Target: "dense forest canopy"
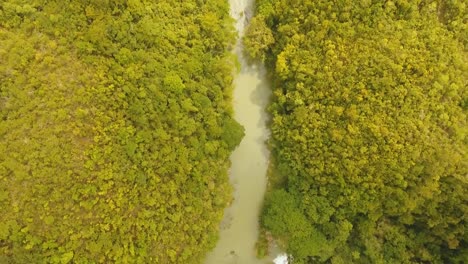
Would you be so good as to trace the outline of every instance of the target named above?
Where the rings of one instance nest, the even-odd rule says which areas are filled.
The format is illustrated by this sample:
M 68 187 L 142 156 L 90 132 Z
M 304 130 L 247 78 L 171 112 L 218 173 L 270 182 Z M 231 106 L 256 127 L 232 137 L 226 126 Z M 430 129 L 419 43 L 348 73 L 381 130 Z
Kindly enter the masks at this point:
M 233 60 L 227 50 L 234 40 L 232 22 L 228 14 L 228 2 L 223 0 L 146 1 L 101 0 L 97 1 L 81 0 L 54 1 L 38 0 L 3 0 L 0 6 L 0 263 L 199 263 L 216 241 L 219 222 L 230 195 L 227 173 L 229 152 L 239 143 L 244 130 L 232 117 L 230 106 Z
M 272 189 L 267 197 L 261 224 L 284 243 L 293 263 L 464 263 L 468 258 L 468 158 L 467 121 L 468 99 L 468 9 L 466 1 L 446 0 L 432 1 L 410 0 L 379 1 L 375 0 L 360 1 L 342 0 L 336 1 L 258 0 L 257 13 L 246 35 L 247 50 L 253 57 L 265 60 L 273 79 L 274 99 L 270 107 L 272 136 L 271 143 L 277 174 L 272 176 Z

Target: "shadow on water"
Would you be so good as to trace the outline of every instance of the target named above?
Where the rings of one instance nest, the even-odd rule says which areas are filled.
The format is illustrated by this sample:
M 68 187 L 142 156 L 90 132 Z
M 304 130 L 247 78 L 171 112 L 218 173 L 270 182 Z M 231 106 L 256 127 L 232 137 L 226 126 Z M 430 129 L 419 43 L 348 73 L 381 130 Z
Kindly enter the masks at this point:
M 272 95 L 270 88 L 270 83 L 267 77 L 264 67 L 257 64 L 253 65 L 253 66 L 257 72 L 260 81 L 250 95 L 250 99 L 252 103 L 261 107 L 262 112 L 256 126 L 260 129 L 267 127 L 271 119 L 271 118 L 267 109 L 269 103 L 271 99 Z M 258 137 L 257 142 L 263 145 L 261 148 L 263 156 L 268 159 L 270 154 L 267 145 L 267 143 L 270 133 L 267 129 L 266 134 Z
M 267 126 L 271 118 L 267 110 L 268 103 L 271 96 L 271 93 L 268 87 L 268 82 L 265 78 L 261 78 L 263 81 L 257 85 L 257 88 L 252 92 L 251 97 L 252 102 L 256 104 L 261 106 L 263 112 L 260 119 L 258 120 L 257 127 L 259 128 L 263 128 Z M 270 133 L 269 131 L 266 131 L 266 134 L 258 137 L 257 141 L 259 145 L 263 145 L 261 148 L 262 153 L 268 163 L 269 155 L 270 155 L 267 144 Z

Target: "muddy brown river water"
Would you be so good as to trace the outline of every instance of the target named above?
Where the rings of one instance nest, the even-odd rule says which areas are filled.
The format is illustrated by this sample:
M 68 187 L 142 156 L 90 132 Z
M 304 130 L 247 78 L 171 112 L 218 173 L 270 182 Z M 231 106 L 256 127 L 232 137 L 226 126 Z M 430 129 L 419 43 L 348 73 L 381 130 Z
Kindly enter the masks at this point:
M 274 256 L 270 256 L 262 260 L 257 259 L 255 245 L 259 231 L 259 216 L 267 184 L 266 174 L 268 165 L 269 152 L 265 143 L 269 136 L 269 131 L 267 126 L 268 116 L 266 109 L 271 93 L 267 82 L 265 68 L 261 65 L 252 65 L 247 62 L 242 52 L 243 47 L 240 41 L 253 10 L 253 0 L 230 0 L 231 10 L 231 15 L 236 21 L 236 28 L 239 34 L 239 39 L 234 52 L 237 56 L 242 69 L 235 79 L 233 101 L 236 120 L 245 127 L 245 136 L 237 149 L 231 155 L 232 166 L 230 172 L 230 179 L 234 189 L 234 200 L 230 207 L 226 209 L 224 219 L 221 224 L 220 239 L 216 247 L 207 257 L 205 264 L 257 264 L 272 263 Z

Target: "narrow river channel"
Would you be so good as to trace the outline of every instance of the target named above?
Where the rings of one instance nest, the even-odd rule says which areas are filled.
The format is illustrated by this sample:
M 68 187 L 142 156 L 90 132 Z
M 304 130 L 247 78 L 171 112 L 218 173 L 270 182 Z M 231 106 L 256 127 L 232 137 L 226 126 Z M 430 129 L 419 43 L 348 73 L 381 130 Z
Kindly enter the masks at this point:
M 234 200 L 231 206 L 226 209 L 220 232 L 220 239 L 216 247 L 207 257 L 205 264 L 254 264 L 272 263 L 272 257 L 261 260 L 257 260 L 255 245 L 259 232 L 259 217 L 267 182 L 266 175 L 269 157 L 269 152 L 265 143 L 270 134 L 267 125 L 268 116 L 266 109 L 270 96 L 270 91 L 266 77 L 266 73 L 263 65 L 250 65 L 242 53 L 243 48 L 241 42 L 245 27 L 253 13 L 254 0 L 230 0 L 231 15 L 236 21 L 236 26 L 239 36 L 235 51 L 241 66 L 241 70 L 235 80 L 234 87 L 233 101 L 236 120 L 245 127 L 245 136 L 239 146 L 233 153 L 231 157 L 232 166 L 230 172 L 230 179 L 234 189 Z

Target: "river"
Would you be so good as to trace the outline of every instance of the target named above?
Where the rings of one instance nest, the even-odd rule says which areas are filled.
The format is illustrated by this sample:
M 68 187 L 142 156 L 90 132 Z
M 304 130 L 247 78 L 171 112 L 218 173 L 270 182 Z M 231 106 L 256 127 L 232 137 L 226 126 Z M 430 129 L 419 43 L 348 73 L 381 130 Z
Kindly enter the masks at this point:
M 259 216 L 266 188 L 267 180 L 266 176 L 269 158 L 269 152 L 265 142 L 269 136 L 269 131 L 267 126 L 268 116 L 266 109 L 271 94 L 266 77 L 266 72 L 263 66 L 258 64 L 249 64 L 243 54 L 241 40 L 245 28 L 253 11 L 253 0 L 230 0 L 231 15 L 236 21 L 236 28 L 239 34 L 239 38 L 235 50 L 241 69 L 234 82 L 235 86 L 233 96 L 234 111 L 236 120 L 245 127 L 245 136 L 239 146 L 231 155 L 232 166 L 230 172 L 230 181 L 234 188 L 234 200 L 230 207 L 225 210 L 225 215 L 221 224 L 220 239 L 216 247 L 207 257 L 205 264 L 257 264 L 272 263 L 273 255 L 261 261 L 257 259 L 255 245 L 259 232 Z

